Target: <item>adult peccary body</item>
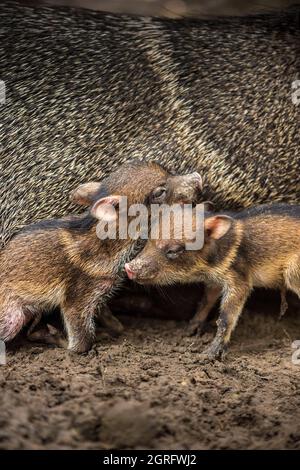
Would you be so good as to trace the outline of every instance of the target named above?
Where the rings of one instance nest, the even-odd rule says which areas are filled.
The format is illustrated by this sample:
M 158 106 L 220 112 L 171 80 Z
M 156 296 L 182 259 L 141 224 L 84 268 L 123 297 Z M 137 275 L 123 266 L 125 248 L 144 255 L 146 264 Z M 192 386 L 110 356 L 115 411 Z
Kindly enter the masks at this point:
M 63 215 L 71 209 L 67 194 L 79 183 L 100 177 L 133 157 L 154 158 L 170 168 L 201 171 L 205 178 L 205 197 L 217 202 L 217 206 L 236 207 L 272 201 L 300 202 L 299 122 L 300 108 L 297 88 L 300 70 L 300 29 L 296 10 L 265 16 L 216 20 L 167 20 L 110 15 L 81 10 L 25 7 L 15 2 L 3 1 L 0 7 L 0 78 L 6 84 L 6 103 L 1 105 L 1 124 L 2 128 L 0 158 L 1 184 L 0 202 L 1 224 L 0 242 L 5 243 L 20 226 L 43 217 Z

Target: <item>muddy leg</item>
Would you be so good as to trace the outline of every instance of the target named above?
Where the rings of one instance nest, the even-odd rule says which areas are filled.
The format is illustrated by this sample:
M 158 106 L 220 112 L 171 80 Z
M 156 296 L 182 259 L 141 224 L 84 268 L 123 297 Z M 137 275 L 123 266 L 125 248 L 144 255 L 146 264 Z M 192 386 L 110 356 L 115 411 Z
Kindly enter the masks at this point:
M 0 340 L 7 342 L 12 340 L 21 330 L 27 323 L 30 319 L 26 314 L 22 305 L 19 300 L 14 299 L 10 299 L 7 295 L 7 298 L 1 298 L 0 307 Z
M 102 286 L 98 279 L 94 279 L 88 276 L 81 275 L 70 284 L 70 288 L 66 293 L 65 300 L 61 306 L 61 311 L 67 333 L 68 341 L 68 349 L 74 352 L 81 353 L 88 351 L 92 346 L 95 339 L 95 325 L 94 318 L 96 314 L 99 301 L 101 302 L 101 296 L 105 291 L 105 287 Z
M 206 322 L 207 317 L 209 313 L 217 301 L 221 294 L 221 288 L 217 286 L 206 286 L 204 290 L 203 296 L 198 306 L 195 316 L 191 320 L 188 326 L 187 331 L 188 335 L 193 335 L 197 333 L 201 333 Z
M 74 352 L 81 353 L 88 351 L 91 348 L 95 338 L 95 326 L 94 321 L 95 307 L 88 306 L 79 301 L 70 304 L 66 302 L 63 306 L 62 313 L 68 337 L 68 349 Z
M 228 288 L 228 289 L 223 296 L 221 304 L 221 313 L 217 322 L 217 333 L 211 345 L 204 351 L 202 359 L 212 360 L 221 358 L 225 353 L 232 334 L 250 292 L 249 285 L 240 283 Z

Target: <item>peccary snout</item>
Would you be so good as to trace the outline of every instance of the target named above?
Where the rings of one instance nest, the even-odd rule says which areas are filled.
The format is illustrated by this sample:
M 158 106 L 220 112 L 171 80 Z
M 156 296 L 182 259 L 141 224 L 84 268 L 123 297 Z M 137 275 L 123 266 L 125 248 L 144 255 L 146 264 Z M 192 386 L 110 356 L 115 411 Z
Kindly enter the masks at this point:
M 144 284 L 150 283 L 151 284 L 155 284 L 154 279 L 159 269 L 158 263 L 157 265 L 155 258 L 149 257 L 148 259 L 145 257 L 138 257 L 130 262 L 125 264 L 125 270 L 127 275 L 130 280 L 134 280 L 138 282 L 142 282 Z
M 125 266 L 125 270 L 129 279 L 132 280 L 135 278 L 135 274 L 134 270 L 132 270 L 129 263 L 126 263 Z

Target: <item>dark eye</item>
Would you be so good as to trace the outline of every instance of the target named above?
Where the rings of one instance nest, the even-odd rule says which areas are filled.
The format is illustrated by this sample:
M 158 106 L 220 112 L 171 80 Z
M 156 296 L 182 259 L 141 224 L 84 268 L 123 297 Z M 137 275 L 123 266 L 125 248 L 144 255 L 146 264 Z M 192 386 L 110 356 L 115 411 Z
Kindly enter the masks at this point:
M 176 259 L 178 256 L 184 252 L 184 247 L 180 245 L 173 247 L 169 247 L 167 251 L 166 252 L 166 257 L 169 259 Z
M 155 189 L 152 194 L 152 199 L 155 200 L 160 200 L 164 198 L 166 194 L 166 188 L 164 187 L 159 187 Z

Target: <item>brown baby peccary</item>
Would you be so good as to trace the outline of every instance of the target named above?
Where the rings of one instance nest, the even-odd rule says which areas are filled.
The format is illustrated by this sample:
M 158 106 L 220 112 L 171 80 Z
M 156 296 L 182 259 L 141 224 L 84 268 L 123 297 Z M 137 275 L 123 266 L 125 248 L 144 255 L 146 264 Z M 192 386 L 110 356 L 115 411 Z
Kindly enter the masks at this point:
M 205 359 L 219 358 L 224 354 L 245 303 L 253 288 L 258 287 L 278 289 L 284 293 L 287 288 L 300 296 L 300 206 L 280 204 L 258 206 L 235 213 L 207 213 L 204 220 L 204 246 L 196 250 L 187 250 L 187 242 L 194 241 L 196 222 L 194 211 L 193 227 L 188 228 L 187 235 L 182 236 L 182 230 L 173 226 L 170 239 L 150 239 L 141 253 L 133 260 L 125 265 L 128 277 L 142 284 L 163 285 L 182 283 L 203 282 L 206 288 L 197 312 L 191 323 L 192 328 L 201 329 L 210 311 L 220 297 L 221 299 L 221 312 L 217 323 L 218 327 L 216 337 L 205 353 Z
M 42 312 L 47 312 L 56 307 L 60 307 L 68 338 L 68 349 L 78 352 L 87 351 L 93 343 L 95 332 L 94 318 L 99 307 L 105 308 L 107 300 L 122 283 L 125 262 L 131 259 L 141 247 L 141 240 L 128 237 L 124 239 L 98 239 L 97 222 L 110 219 L 113 208 L 116 217 L 121 196 L 127 196 L 128 209 L 135 203 L 147 204 L 181 202 L 185 200 L 196 201 L 201 190 L 201 177 L 196 173 L 183 176 L 172 176 L 160 165 L 154 162 L 135 162 L 123 166 L 101 182 L 82 185 L 71 196 L 82 203 L 91 205 L 89 212 L 82 215 L 42 221 L 28 226 L 12 239 L 0 253 L 0 338 L 5 341 L 12 340 L 22 328 L 32 320 L 34 325 L 39 321 Z

